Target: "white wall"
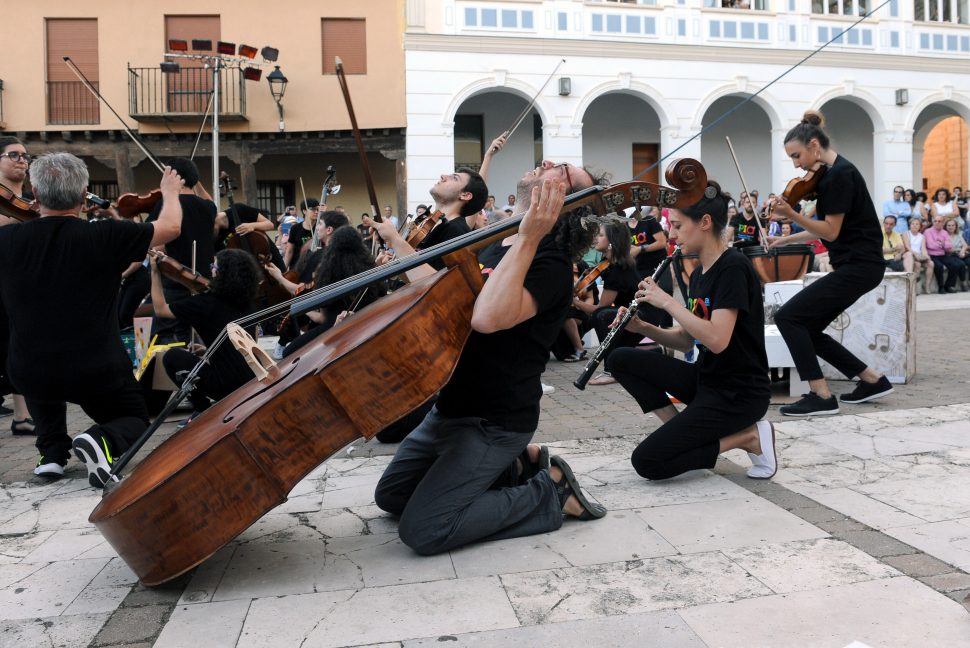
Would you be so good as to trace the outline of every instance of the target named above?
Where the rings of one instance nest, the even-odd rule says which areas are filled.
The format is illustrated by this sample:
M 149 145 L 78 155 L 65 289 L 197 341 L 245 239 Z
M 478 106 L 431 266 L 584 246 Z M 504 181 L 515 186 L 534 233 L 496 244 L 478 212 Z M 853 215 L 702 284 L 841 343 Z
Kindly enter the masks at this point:
M 825 128 L 830 137 L 832 147 L 856 166 L 866 180 L 872 198 L 876 205 L 880 206 L 884 200 L 892 197 L 892 186 L 887 193 L 884 187 L 875 186 L 874 152 L 873 145 L 873 122 L 863 108 L 850 101 L 838 99 L 828 102 L 822 106 L 821 111 L 826 121 Z
M 583 163 L 597 171 L 608 171 L 612 177 L 611 182 L 622 182 L 632 178 L 632 148 L 634 143 L 660 143 L 660 121 L 655 111 L 642 99 L 628 94 L 610 93 L 597 98 L 589 106 L 582 118 L 582 149 Z
M 718 182 L 723 190 L 728 191 L 736 198 L 741 194 L 742 187 L 737 170 L 731 156 L 725 137 L 729 135 L 749 190 L 758 191 L 760 200 L 764 201 L 770 192 L 779 193 L 785 188 L 772 186 L 772 158 L 780 152 L 772 150 L 770 119 L 762 108 L 752 102 L 748 102 L 729 117 L 709 130 L 702 136 L 701 159 L 709 178 Z M 745 98 L 740 96 L 728 96 L 716 100 L 705 113 L 703 123 L 705 127 L 716 120 L 719 116 L 738 105 Z

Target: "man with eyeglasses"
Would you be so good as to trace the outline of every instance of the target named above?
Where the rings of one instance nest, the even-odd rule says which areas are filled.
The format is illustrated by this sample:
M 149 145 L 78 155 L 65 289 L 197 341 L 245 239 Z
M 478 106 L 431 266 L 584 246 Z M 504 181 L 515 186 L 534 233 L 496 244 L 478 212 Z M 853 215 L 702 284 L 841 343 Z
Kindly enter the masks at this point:
M 89 179 L 85 163 L 69 153 L 51 153 L 35 159 L 31 166 L 31 184 L 41 209 L 39 217 L 28 222 L 0 228 L 0 300 L 7 306 L 11 332 L 8 365 L 13 383 L 23 392 L 36 424 L 40 457 L 33 474 L 49 480 L 61 478 L 71 453 L 86 465 L 90 485 L 101 488 L 110 478 L 112 464 L 148 426 L 148 414 L 143 395 L 133 376 L 129 357 L 122 344 L 115 306 L 123 272 L 132 262 L 144 259 L 150 246 L 162 245 L 178 236 L 183 218 L 178 195 L 183 182 L 176 172 L 166 168 L 160 183 L 162 198 L 159 216 L 153 225 L 121 220 L 105 220 L 92 225 L 79 218 Z M 71 440 L 66 428 L 66 402 L 78 403 L 95 424 Z
M 912 209 L 908 202 L 904 201 L 904 189 L 901 185 L 893 188 L 893 198 L 883 202 L 883 217 L 892 216 L 896 218 L 897 223 L 896 227 L 898 231 L 906 231 L 908 228 L 908 222 L 912 213 Z
M 36 434 L 35 428 L 24 399 L 20 394 L 14 393 L 14 388 L 7 375 L 6 363 L 8 344 L 10 335 L 7 315 L 0 301 L 0 416 L 7 416 L 12 414 L 11 431 L 14 436 Z M 27 176 L 30 157 L 21 141 L 14 137 L 0 137 L 0 182 L 17 196 L 30 200 L 34 199 L 31 193 L 25 191 L 24 186 Z M 20 221 L 0 214 L 0 227 L 14 224 Z M 13 408 L 4 407 L 2 402 L 4 395 L 12 395 Z
M 607 511 L 584 496 L 569 466 L 559 457 L 548 458 L 548 450 L 528 444 L 537 427 L 542 393 L 540 378 L 572 300 L 572 260 L 580 255 L 592 239 L 578 214 L 560 215 L 567 193 L 596 184 L 591 175 L 582 168 L 545 161 L 519 179 L 517 207 L 525 212 L 517 234 L 480 252 L 478 260 L 487 279 L 473 306 L 471 332 L 452 375 L 424 420 L 404 439 L 376 488 L 375 503 L 382 509 L 400 517 L 399 534 L 405 544 L 421 555 L 437 554 L 481 540 L 520 537 L 559 529 L 565 514 L 585 520 L 602 517 Z

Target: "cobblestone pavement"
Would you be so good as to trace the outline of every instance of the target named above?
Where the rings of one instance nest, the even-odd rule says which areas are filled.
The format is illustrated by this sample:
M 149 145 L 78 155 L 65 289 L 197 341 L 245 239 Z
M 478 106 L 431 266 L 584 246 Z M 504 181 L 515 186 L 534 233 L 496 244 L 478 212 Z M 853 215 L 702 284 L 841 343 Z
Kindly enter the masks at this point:
M 144 588 L 86 518 L 101 496 L 87 485 L 84 470 L 72 462 L 65 480 L 48 486 L 27 479 L 35 457 L 28 438 L 5 436 L 0 443 L 0 646 L 416 646 L 447 645 L 692 646 L 970 646 L 970 616 L 961 603 L 970 589 L 970 405 L 967 346 L 957 344 L 967 323 L 967 298 L 920 296 L 917 320 L 917 377 L 881 402 L 844 408 L 839 416 L 813 421 L 782 419 L 774 405 L 768 417 L 777 422 L 781 470 L 770 483 L 745 478 L 746 455 L 728 452 L 713 471 L 697 471 L 666 482 L 646 482 L 631 471 L 630 450 L 657 425 L 616 385 L 577 391 L 570 385 L 580 367 L 551 361 L 545 380 L 557 388 L 544 402 L 538 439 L 569 459 L 590 495 L 611 509 L 606 519 L 584 523 L 570 520 L 556 533 L 476 545 L 436 557 L 417 557 L 399 542 L 395 522 L 373 506 L 373 487 L 394 448 L 368 442 L 336 455 L 301 482 L 284 503 L 194 571 L 160 588 Z M 83 415 L 71 409 L 71 430 L 86 426 Z M 169 422 L 150 444 L 156 445 L 173 432 Z

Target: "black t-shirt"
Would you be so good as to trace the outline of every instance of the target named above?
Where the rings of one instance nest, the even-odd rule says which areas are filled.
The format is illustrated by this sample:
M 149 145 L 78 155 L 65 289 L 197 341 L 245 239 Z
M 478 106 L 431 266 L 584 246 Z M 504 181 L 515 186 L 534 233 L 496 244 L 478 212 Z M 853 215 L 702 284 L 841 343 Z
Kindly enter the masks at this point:
M 641 221 L 637 221 L 636 226 L 631 229 L 631 246 L 636 247 L 649 245 L 655 243 L 657 234 L 664 231 L 656 218 L 651 217 Z M 664 247 L 650 252 L 642 251 L 635 257 L 637 273 L 640 279 L 650 276 L 657 266 L 667 256 Z
M 757 221 L 757 217 L 753 217 L 749 220 L 739 213 L 731 221 L 729 225 L 734 229 L 734 236 L 733 240 L 737 242 L 740 241 L 756 244 L 759 238 L 759 233 Z
M 261 212 L 259 210 L 244 203 L 235 202 L 233 211 L 238 219 L 238 224 L 249 223 L 256 223 Z M 216 238 L 215 246 L 217 251 L 225 248 L 225 240 L 234 230 L 234 220 L 233 215 L 228 208 L 226 214 L 229 225 L 229 228 L 219 228 Z
M 121 342 L 116 302 L 123 272 L 131 263 L 145 259 L 154 231 L 153 225 L 111 220 L 89 223 L 71 216 L 47 216 L 25 223 L 0 228 L 0 297 L 5 305 L 11 330 L 8 364 L 11 379 L 21 392 L 38 399 L 71 400 L 119 388 L 131 373 L 131 362 Z
M 824 219 L 827 214 L 844 214 L 841 230 L 835 241 L 822 240 L 829 252 L 830 263 L 835 267 L 852 262 L 869 262 L 883 265 L 882 249 L 882 227 L 864 180 L 856 167 L 839 154 L 833 164 L 818 181 L 816 211 L 818 219 Z
M 177 238 L 165 244 L 166 254 L 180 263 L 196 270 L 207 278 L 211 278 L 211 265 L 214 259 L 214 225 L 217 212 L 215 204 L 211 201 L 203 199 L 193 194 L 179 194 L 179 200 L 183 211 L 180 234 Z M 157 221 L 164 202 L 159 201 L 149 215 L 148 222 Z
M 740 394 L 755 396 L 768 396 L 770 392 L 764 337 L 764 317 L 761 284 L 749 259 L 738 250 L 729 247 L 706 273 L 702 273 L 700 265 L 691 273 L 687 308 L 695 315 L 709 321 L 714 310 L 735 308 L 739 313 L 727 348 L 717 355 L 698 342 L 700 353 L 697 362 L 700 373 L 699 384 Z
M 439 222 L 418 246 L 418 250 L 423 250 L 438 244 L 455 238 L 471 231 L 469 226 L 465 217 L 459 216 L 451 220 Z M 436 259 L 429 262 L 429 265 L 439 270 L 445 267 L 442 259 Z
M 315 226 L 316 220 L 309 230 L 304 226 L 306 221 L 294 224 L 290 229 L 287 245 L 291 245 L 295 246 L 293 252 L 290 262 L 289 269 L 295 269 L 301 255 L 302 249 L 305 242 L 312 237 L 312 227 Z
M 177 319 L 195 329 L 207 347 L 211 345 L 228 323 L 250 314 L 253 309 L 248 306 L 232 303 L 210 292 L 206 292 L 169 304 L 170 309 Z M 210 360 L 208 375 L 209 396 L 216 399 L 221 399 L 249 380 L 253 375 L 241 354 L 236 351 L 228 340 L 224 340 Z M 255 334 L 255 325 L 247 329 L 251 336 Z
M 624 269 L 612 264 L 600 274 L 603 281 L 603 289 L 617 291 L 613 303 L 616 307 L 629 305 L 634 298 L 640 278 L 635 265 Z M 609 304 L 600 304 L 604 306 L 609 306 Z
M 537 302 L 537 315 L 509 329 L 488 334 L 472 331 L 452 377 L 440 393 L 437 403 L 438 411 L 445 417 L 480 417 L 503 428 L 524 433 L 533 433 L 538 425 L 540 400 L 542 395 L 540 377 L 545 367 L 550 348 L 561 328 L 571 301 L 572 276 L 570 260 L 558 248 L 552 235 L 543 239 L 525 277 L 524 285 Z M 494 257 L 506 253 L 497 246 L 488 246 L 490 258 L 480 258 L 480 265 L 495 268 Z

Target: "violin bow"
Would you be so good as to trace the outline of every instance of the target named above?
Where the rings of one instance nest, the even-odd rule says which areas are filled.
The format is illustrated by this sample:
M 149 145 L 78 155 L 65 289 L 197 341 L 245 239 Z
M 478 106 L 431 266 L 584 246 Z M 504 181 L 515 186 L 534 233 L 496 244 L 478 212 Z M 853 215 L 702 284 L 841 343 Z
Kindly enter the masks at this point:
M 752 199 L 752 195 L 749 190 L 744 177 L 736 154 L 729 136 L 725 136 L 728 147 L 736 168 L 747 199 L 750 205 Z M 766 234 L 757 211 L 757 205 L 753 205 L 753 211 L 755 220 L 760 236 L 761 244 L 767 248 L 768 243 Z M 742 205 L 741 210 L 745 209 Z
M 157 157 L 153 154 L 150 151 L 109 103 L 91 83 L 87 78 L 75 64 L 69 56 L 64 56 L 63 60 L 79 79 L 84 87 L 103 103 L 114 115 L 122 125 L 129 136 L 133 141 L 156 167 L 159 171 L 164 173 L 164 167 Z
M 548 76 L 542 85 L 526 106 L 517 117 L 510 128 L 503 132 L 502 137 L 508 139 L 514 133 L 531 111 L 539 97 L 562 64 L 566 62 L 566 58 L 562 58 L 554 69 Z
M 378 204 L 375 188 L 361 134 L 357 122 L 344 72 L 341 58 L 338 55 L 335 59 L 335 69 L 349 116 L 356 145 L 371 205 L 371 214 L 374 222 L 383 222 L 378 210 Z M 374 240 L 372 252 L 376 256 L 379 241 L 384 242 L 377 235 Z
M 827 42 L 820 46 L 755 92 L 719 116 L 712 122 L 695 134 L 634 177 L 633 180 L 638 180 L 676 153 L 745 105 L 750 102 L 783 78 L 837 40 L 892 1 L 893 0 L 885 0 L 870 12 L 857 19 L 845 29 L 834 35 Z

